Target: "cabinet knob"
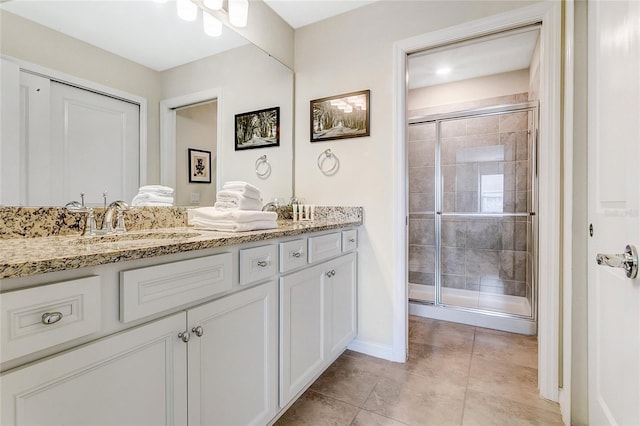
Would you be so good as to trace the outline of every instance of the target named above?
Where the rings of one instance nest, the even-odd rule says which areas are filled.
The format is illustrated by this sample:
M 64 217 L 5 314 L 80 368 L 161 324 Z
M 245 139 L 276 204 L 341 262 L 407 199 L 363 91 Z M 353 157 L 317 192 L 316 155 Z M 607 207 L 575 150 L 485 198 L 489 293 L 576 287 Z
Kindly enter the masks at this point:
M 63 318 L 63 314 L 60 312 L 47 312 L 42 315 L 41 320 L 42 324 L 49 325 L 54 324 L 58 322 Z
M 197 326 L 192 328 L 192 332 L 198 337 L 202 337 L 203 333 L 203 329 L 202 326 Z
M 190 333 L 187 331 L 185 331 L 178 334 L 178 338 L 182 340 L 185 344 L 186 343 L 190 340 Z
M 258 261 L 257 264 L 260 267 L 266 267 L 268 265 L 267 261 Z

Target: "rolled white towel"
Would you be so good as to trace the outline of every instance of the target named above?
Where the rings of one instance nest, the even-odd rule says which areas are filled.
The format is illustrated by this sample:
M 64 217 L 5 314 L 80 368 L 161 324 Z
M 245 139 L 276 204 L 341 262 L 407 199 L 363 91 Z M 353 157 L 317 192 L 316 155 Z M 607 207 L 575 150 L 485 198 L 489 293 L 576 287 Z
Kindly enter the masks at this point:
M 232 191 L 238 193 L 247 197 L 252 198 L 259 200 L 262 200 L 261 190 L 255 186 L 243 181 L 230 181 L 223 184 L 222 190 Z
M 170 196 L 162 196 L 151 193 L 140 193 L 134 197 L 131 203 L 134 207 L 135 206 L 147 205 L 147 203 L 159 203 L 167 205 L 173 205 L 174 201 L 174 198 Z
M 187 210 L 189 223 L 196 219 L 208 221 L 230 221 L 238 223 L 243 223 L 255 221 L 277 221 L 277 213 L 273 212 L 240 210 L 221 210 L 214 207 L 198 207 L 200 208 L 189 209 Z
M 244 198 L 239 200 L 217 201 L 214 205 L 215 208 L 222 210 L 235 210 L 256 211 L 260 211 L 262 208 L 262 204 L 259 200 Z
M 159 185 L 147 185 L 139 188 L 139 193 L 151 193 L 161 195 L 170 196 L 173 194 L 174 190 L 173 188 L 165 186 Z
M 218 221 L 205 220 L 200 218 L 197 218 L 189 222 L 197 229 L 214 230 L 226 232 L 240 232 L 256 230 L 271 229 L 278 228 L 276 220 L 264 220 L 252 221 L 240 223 L 232 221 L 228 221 L 224 220 Z

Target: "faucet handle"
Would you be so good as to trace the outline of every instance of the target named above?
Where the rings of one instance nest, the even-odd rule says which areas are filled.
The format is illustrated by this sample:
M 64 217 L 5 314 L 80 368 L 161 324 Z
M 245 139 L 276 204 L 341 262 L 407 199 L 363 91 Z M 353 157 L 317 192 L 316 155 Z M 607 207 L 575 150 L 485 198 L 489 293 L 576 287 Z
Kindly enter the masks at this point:
M 130 209 L 129 205 L 124 201 L 120 200 L 116 200 L 118 201 L 114 201 L 108 205 L 110 206 L 108 207 L 112 207 L 116 208 L 117 211 L 126 211 Z

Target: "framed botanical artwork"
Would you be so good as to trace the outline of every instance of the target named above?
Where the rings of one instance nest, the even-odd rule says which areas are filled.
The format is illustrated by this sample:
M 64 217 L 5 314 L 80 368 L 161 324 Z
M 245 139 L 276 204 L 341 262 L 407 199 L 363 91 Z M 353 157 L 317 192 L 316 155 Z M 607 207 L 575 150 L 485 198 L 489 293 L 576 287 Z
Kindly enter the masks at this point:
M 235 151 L 240 150 L 279 146 L 280 144 L 280 136 L 279 132 L 280 126 L 280 106 L 266 109 L 238 114 L 235 115 Z
M 314 142 L 368 136 L 370 135 L 370 116 L 369 112 L 370 96 L 370 89 L 361 91 L 343 94 L 310 101 L 310 141 Z
M 189 182 L 198 183 L 211 183 L 211 152 L 203 150 L 188 148 L 189 168 Z

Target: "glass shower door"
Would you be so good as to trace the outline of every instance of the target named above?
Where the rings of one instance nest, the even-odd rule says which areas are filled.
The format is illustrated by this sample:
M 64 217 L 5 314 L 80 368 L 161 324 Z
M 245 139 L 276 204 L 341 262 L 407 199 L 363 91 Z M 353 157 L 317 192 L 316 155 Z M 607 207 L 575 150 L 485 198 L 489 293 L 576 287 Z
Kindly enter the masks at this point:
M 411 299 L 427 302 L 435 302 L 435 285 L 437 270 L 436 256 L 435 197 L 436 165 L 436 123 L 432 122 L 409 126 L 408 137 L 409 198 L 409 246 L 408 250 L 409 264 L 409 294 Z
M 530 317 L 532 312 L 532 218 L 530 214 L 533 201 L 532 149 L 530 125 L 534 122 L 534 112 L 525 110 L 484 115 L 477 115 L 439 121 L 442 201 L 441 220 L 442 237 L 441 244 L 441 297 L 437 302 L 446 305 L 492 311 Z

